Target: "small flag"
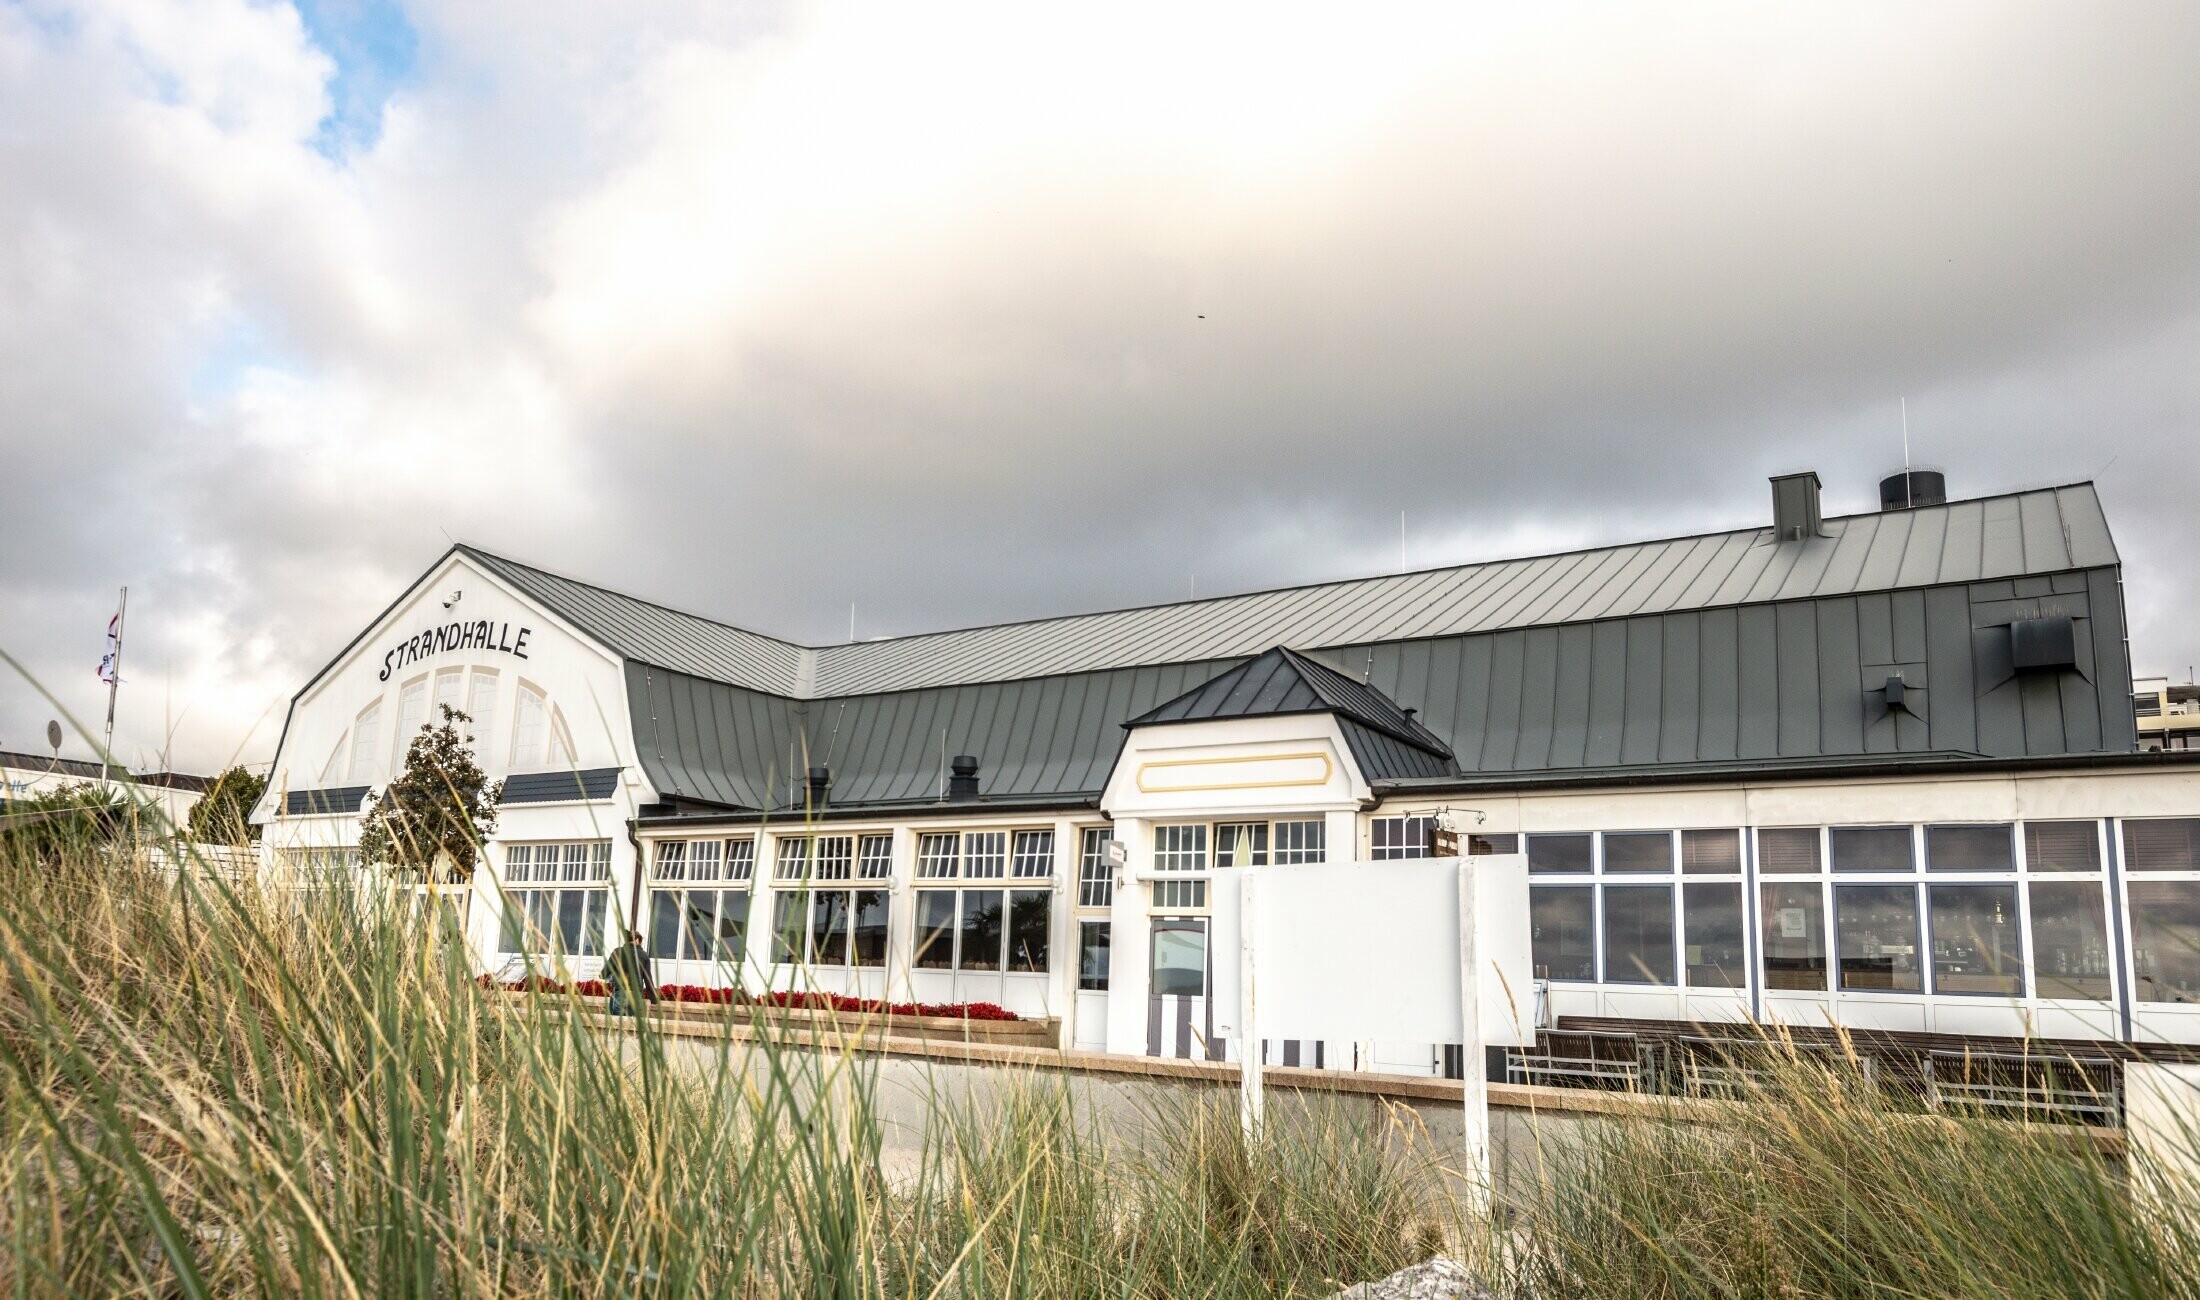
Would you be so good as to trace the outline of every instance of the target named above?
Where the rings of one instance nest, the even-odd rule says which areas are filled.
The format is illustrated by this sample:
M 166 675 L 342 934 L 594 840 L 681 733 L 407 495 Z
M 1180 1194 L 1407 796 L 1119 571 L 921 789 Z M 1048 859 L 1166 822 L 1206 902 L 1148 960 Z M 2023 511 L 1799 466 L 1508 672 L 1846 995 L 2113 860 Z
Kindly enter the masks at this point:
M 119 611 L 111 620 L 106 634 L 105 651 L 98 670 L 100 683 L 112 686 L 117 684 L 116 665 L 119 657 L 120 617 Z

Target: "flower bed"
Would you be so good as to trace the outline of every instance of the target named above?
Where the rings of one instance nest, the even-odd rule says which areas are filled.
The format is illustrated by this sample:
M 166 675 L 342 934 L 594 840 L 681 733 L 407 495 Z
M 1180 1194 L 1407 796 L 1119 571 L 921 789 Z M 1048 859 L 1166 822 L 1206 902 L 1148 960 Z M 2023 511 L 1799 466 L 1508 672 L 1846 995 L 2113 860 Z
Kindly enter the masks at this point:
M 676 984 L 658 986 L 660 1001 L 709 1006 L 760 1006 L 784 1010 L 823 1011 L 910 1018 L 927 1017 L 992 1022 L 1014 1022 L 1023 1019 L 996 1004 L 985 1002 L 932 1004 L 907 1002 L 889 1003 L 828 993 L 780 991 L 757 997 L 735 989 Z M 484 974 L 478 981 L 483 988 L 520 992 L 560 993 L 567 991 L 567 985 L 543 975 L 504 983 Z M 570 991 L 582 997 L 608 997 L 611 988 L 602 980 L 582 980 L 572 985 Z

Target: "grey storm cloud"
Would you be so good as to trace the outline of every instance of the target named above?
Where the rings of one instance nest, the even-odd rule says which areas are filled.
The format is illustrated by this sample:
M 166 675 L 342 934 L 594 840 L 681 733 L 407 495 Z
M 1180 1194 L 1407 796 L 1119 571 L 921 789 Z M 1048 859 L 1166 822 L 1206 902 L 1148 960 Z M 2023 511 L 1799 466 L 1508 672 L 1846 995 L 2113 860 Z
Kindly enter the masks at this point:
M 342 67 L 287 9 L 202 0 L 186 22 L 118 1 L 0 15 L 0 642 L 83 716 L 100 707 L 90 670 L 115 586 L 133 590 L 125 756 L 200 767 L 273 750 L 268 714 L 454 537 L 801 641 L 902 632 L 1374 572 L 1415 565 L 1748 524 L 1767 512 L 1766 474 L 1816 467 L 1834 510 L 1863 509 L 1900 458 L 1903 398 L 1916 459 L 1946 468 L 1959 495 L 2097 477 L 2126 559 L 2137 666 L 2180 672 L 2200 651 L 2193 437 L 2200 401 L 2200 12 L 2184 5 L 1549 8 L 1498 17 L 1425 9 L 1289 13 L 775 8 L 735 25 L 684 6 L 412 8 L 418 52 L 368 144 L 332 159 L 313 149 Z M 0 746 L 28 748 L 52 706 L 21 683 L 0 687 Z

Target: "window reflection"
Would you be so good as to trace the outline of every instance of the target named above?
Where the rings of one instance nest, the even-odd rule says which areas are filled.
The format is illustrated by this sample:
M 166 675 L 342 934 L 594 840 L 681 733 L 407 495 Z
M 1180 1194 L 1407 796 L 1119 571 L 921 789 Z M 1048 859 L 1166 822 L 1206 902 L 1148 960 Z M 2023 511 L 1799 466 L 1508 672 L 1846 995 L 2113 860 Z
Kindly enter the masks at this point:
M 2200 1003 L 2200 881 L 2172 881 L 2150 880 L 2129 883 L 2133 941 L 2134 996 L 2140 1001 L 2174 1003 Z
M 1594 892 L 1586 886 L 1532 886 L 1530 891 L 1532 961 L 1540 977 L 1556 980 L 1593 981 L 1595 976 L 1593 916 Z
M 1765 988 L 1824 992 L 1827 987 L 1827 961 L 1821 888 L 1816 883 L 1778 883 L 1761 886 L 1763 928 L 1762 941 Z
M 1691 883 L 1683 886 L 1683 912 L 1685 928 L 1684 962 L 1686 983 L 1693 987 L 1744 988 L 1746 968 L 1741 883 Z
M 1935 885 L 1928 888 L 1935 993 L 2019 997 L 2023 993 L 2021 932 L 2014 884 L 1998 885 Z
M 1604 897 L 1605 979 L 1609 983 L 1670 984 L 1674 982 L 1673 922 L 1673 891 L 1669 885 L 1643 886 L 1605 886 Z
M 1154 925 L 1152 988 L 1154 995 L 1203 996 L 1205 992 L 1205 965 L 1206 939 L 1204 922 L 1196 919 L 1180 919 L 1158 922 Z
M 2107 939 L 2107 917 L 2102 885 L 2097 881 L 2034 881 L 2029 884 L 2036 992 L 2041 998 L 2107 999 L 2111 996 L 2110 955 Z
M 1918 959 L 1918 922 L 1916 892 L 1910 885 L 1842 885 L 1835 890 L 1840 986 L 1844 990 L 1869 991 L 1922 992 L 1922 976 Z

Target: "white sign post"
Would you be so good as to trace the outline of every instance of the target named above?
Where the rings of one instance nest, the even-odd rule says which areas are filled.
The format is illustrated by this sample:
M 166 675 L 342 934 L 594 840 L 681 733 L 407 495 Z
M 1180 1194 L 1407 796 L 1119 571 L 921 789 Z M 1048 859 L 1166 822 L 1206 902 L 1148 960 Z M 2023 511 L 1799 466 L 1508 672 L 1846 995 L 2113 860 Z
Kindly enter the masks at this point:
M 1216 966 L 1217 1031 L 1236 1043 L 1241 1063 L 1241 1116 L 1249 1136 L 1259 1130 L 1263 1113 L 1262 1042 L 1267 1038 L 1463 1043 L 1465 1174 L 1472 1195 L 1486 1203 L 1492 1182 L 1485 1047 L 1532 1042 L 1533 1019 L 1518 1004 L 1532 993 L 1525 862 L 1518 854 L 1504 856 L 1232 869 L 1217 872 L 1213 937 L 1218 953 L 1237 949 L 1239 961 Z

